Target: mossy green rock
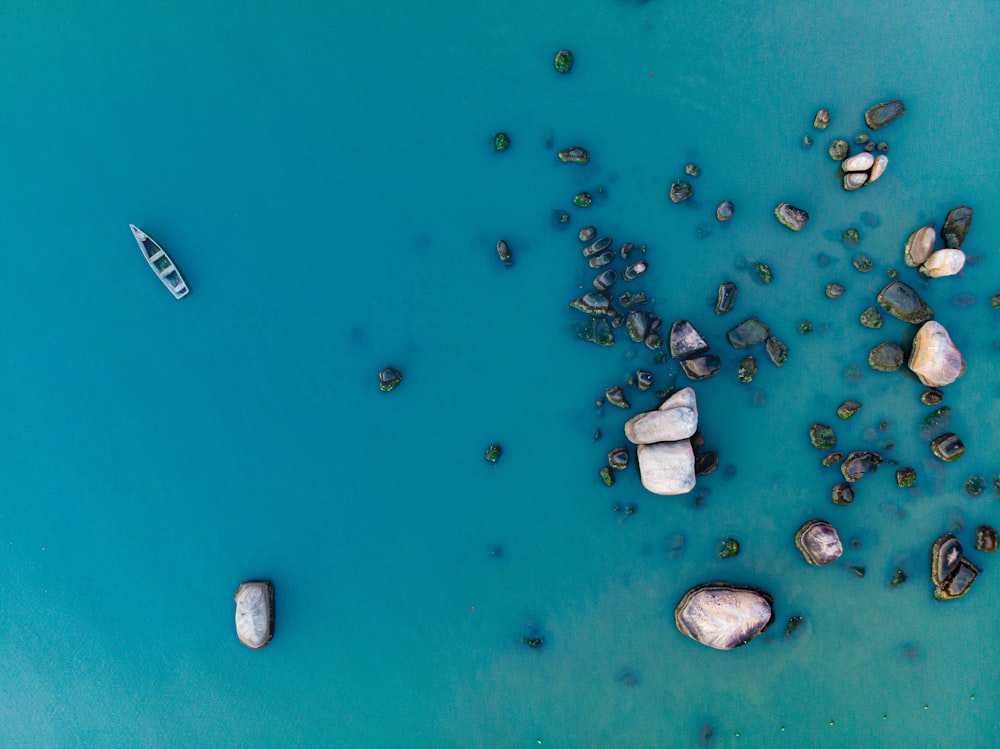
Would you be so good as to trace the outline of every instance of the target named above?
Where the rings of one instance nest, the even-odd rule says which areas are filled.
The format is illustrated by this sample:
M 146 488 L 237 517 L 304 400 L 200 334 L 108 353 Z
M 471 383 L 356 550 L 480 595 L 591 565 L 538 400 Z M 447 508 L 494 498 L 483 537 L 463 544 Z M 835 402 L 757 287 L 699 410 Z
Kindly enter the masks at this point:
M 572 68 L 574 61 L 574 57 L 571 51 L 567 50 L 559 50 L 554 57 L 554 66 L 557 71 L 562 74 L 568 73 Z
M 882 327 L 884 322 L 884 319 L 881 313 L 874 307 L 870 306 L 863 311 L 860 316 L 861 325 L 867 328 L 874 329 L 878 329 Z
M 789 354 L 789 350 L 787 345 L 777 337 L 772 335 L 767 338 L 765 343 L 765 347 L 768 354 L 773 363 L 778 367 L 782 367 L 787 362 Z
M 615 481 L 615 477 L 610 467 L 606 466 L 599 469 L 599 476 L 604 484 L 608 487 L 614 486 Z
M 838 407 L 837 412 L 838 417 L 843 420 L 846 420 L 852 417 L 862 407 L 861 403 L 855 400 L 850 399 L 845 401 Z
M 693 189 L 689 182 L 685 181 L 674 181 L 670 187 L 669 196 L 671 201 L 676 204 L 692 197 L 694 193 Z
M 503 132 L 499 132 L 494 137 L 494 147 L 497 152 L 501 152 L 507 150 L 511 144 L 510 136 Z
M 610 346 L 614 344 L 614 336 L 609 324 L 604 318 L 594 318 L 579 324 L 575 328 L 575 334 L 577 338 L 593 343 L 600 346 Z
M 818 449 L 829 450 L 835 447 L 837 443 L 837 438 L 835 432 L 830 426 L 819 423 L 814 423 L 809 430 L 810 441 L 813 447 Z
M 921 419 L 919 427 L 919 433 L 922 439 L 930 439 L 948 430 L 950 424 L 952 413 L 952 409 L 948 406 L 941 406 L 930 413 Z
M 485 456 L 486 461 L 495 464 L 499 459 L 502 453 L 502 449 L 500 445 L 496 444 L 492 444 L 486 449 Z
M 871 350 L 868 357 L 869 366 L 876 371 L 885 372 L 892 372 L 898 370 L 902 365 L 905 359 L 905 353 L 900 345 L 893 341 L 887 341 L 880 344 Z
M 758 281 L 765 285 L 768 285 L 772 283 L 774 279 L 773 273 L 769 265 L 758 261 L 752 264 L 752 269 Z
M 916 472 L 914 468 L 909 467 L 898 468 L 895 474 L 898 488 L 911 488 L 916 482 Z
M 739 382 L 746 384 L 752 382 L 757 372 L 757 364 L 755 358 L 751 355 L 747 355 L 739 362 L 737 370 L 737 377 Z

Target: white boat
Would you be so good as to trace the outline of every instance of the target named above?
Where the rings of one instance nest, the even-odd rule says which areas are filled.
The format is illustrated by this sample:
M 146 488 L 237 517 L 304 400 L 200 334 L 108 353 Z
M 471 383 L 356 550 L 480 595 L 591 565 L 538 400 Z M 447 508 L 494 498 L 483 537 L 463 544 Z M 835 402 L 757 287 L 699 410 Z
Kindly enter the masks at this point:
M 235 624 L 238 638 L 242 644 L 252 649 L 262 648 L 272 639 L 274 627 L 274 585 L 268 580 L 245 581 L 238 588 L 234 597 L 236 604 Z
M 189 294 L 189 288 L 172 260 L 158 243 L 135 225 L 129 224 L 130 228 L 145 258 L 154 272 L 177 300 Z

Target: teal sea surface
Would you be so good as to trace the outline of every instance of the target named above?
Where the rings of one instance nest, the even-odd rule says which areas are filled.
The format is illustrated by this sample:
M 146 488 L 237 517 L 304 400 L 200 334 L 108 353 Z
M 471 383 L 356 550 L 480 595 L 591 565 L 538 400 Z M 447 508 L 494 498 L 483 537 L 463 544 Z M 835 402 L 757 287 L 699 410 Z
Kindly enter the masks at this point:
M 15 747 L 811 747 L 994 746 L 1000 706 L 996 661 L 1000 639 L 1000 558 L 973 548 L 977 525 L 1000 526 L 1000 312 L 990 301 L 1000 290 L 1000 6 L 987 0 L 811 3 L 590 0 L 544 3 L 158 3 L 7 0 L 0 9 L 0 651 L 0 745 Z M 719 467 L 686 496 L 658 497 L 643 490 L 634 463 L 610 489 L 597 477 L 629 416 L 658 406 L 657 391 L 689 384 L 679 367 L 616 329 L 614 347 L 597 347 L 574 335 L 584 316 L 568 306 L 593 280 L 576 233 L 589 224 L 616 241 L 645 244 L 649 273 L 612 291 L 643 290 L 664 325 L 690 319 L 721 359 L 721 373 L 695 385 L 706 448 L 719 452 Z M 923 386 L 907 371 L 873 372 L 867 352 L 886 339 L 908 347 L 915 328 L 888 316 L 877 331 L 857 321 L 895 269 L 931 306 L 967 360 L 966 375 L 943 390 L 966 455 L 949 465 L 933 457 L 921 429 Z M 679 634 L 673 610 L 689 587 L 716 580 L 761 587 L 774 596 L 775 624 L 746 646 L 723 653 Z M 845 193 L 826 148 L 835 137 L 854 141 L 869 105 L 903 98 L 907 114 L 871 136 L 888 144 L 889 167 L 878 183 Z M 963 204 L 975 210 L 961 274 L 928 281 L 902 262 L 906 237 Z M 808 442 L 812 422 L 834 425 L 840 450 L 876 450 L 893 462 L 859 481 L 850 507 L 830 502 L 839 475 Z M 235 638 L 233 593 L 242 580 L 267 578 L 276 585 L 275 639 L 253 652 Z M 964 599 L 936 602 L 928 568 L 932 541 L 951 530 L 982 574 Z M 757 346 L 758 377 L 741 385 L 726 331 L 750 315 L 764 320 L 791 351 L 781 369 Z M 170 252 L 193 291 L 178 303 L 148 270 L 127 225 L 139 225 Z M 829 567 L 807 566 L 792 538 L 813 517 L 836 525 L 845 555 Z M 689 161 L 700 166 L 693 199 L 674 205 L 666 195 Z M 780 200 L 808 210 L 809 225 L 793 234 L 771 215 Z M 716 287 L 729 279 L 741 289 L 733 313 L 714 314 Z M 391 365 L 405 375 L 396 391 L 380 393 L 376 374 Z M 555 152 L 574 145 L 590 150 L 589 165 L 561 164 Z M 630 409 L 594 404 L 614 384 L 624 387 Z M 560 48 L 574 51 L 573 71 L 560 76 L 552 61 Z M 850 421 L 837 420 L 836 407 L 850 397 L 864 404 Z M 655 373 L 647 393 L 626 383 L 639 367 Z M 899 466 L 916 468 L 915 488 L 896 487 Z M 736 206 L 730 222 L 717 222 L 714 207 L 727 198 Z M 775 282 L 757 283 L 751 263 L 769 264 Z M 720 559 L 720 540 L 739 539 L 739 556 Z M 505 268 L 494 246 L 507 240 L 515 263 Z M 982 476 L 986 491 L 972 498 L 963 485 Z M 491 442 L 504 447 L 496 466 L 483 459 Z M 833 113 L 827 130 L 811 124 L 822 107 Z M 495 132 L 508 132 L 512 147 L 494 152 Z M 837 301 L 823 294 L 831 281 L 847 288 Z M 581 190 L 595 196 L 589 209 L 572 205 Z M 854 249 L 841 240 L 849 226 L 862 236 Z M 871 258 L 871 272 L 854 270 L 855 255 Z

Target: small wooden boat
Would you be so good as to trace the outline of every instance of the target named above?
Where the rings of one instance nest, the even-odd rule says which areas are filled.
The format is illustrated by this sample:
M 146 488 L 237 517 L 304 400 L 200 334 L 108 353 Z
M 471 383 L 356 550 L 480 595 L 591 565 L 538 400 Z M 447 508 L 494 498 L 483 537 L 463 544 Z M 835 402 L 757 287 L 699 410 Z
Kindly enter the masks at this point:
M 246 581 L 239 586 L 234 597 L 236 604 L 235 624 L 237 635 L 241 643 L 252 649 L 261 649 L 273 638 L 274 624 L 274 589 L 271 581 L 257 581 Z
M 135 225 L 130 224 L 130 228 L 145 258 L 154 272 L 177 300 L 189 294 L 189 288 L 172 260 L 158 243 Z

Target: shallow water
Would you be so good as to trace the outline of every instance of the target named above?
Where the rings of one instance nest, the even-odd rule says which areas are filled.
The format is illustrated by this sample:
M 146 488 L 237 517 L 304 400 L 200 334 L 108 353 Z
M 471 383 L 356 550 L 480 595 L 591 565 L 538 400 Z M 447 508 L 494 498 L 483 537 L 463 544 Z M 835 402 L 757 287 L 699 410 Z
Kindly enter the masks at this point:
M 975 526 L 1000 523 L 993 487 L 974 500 L 961 487 L 970 475 L 997 476 L 998 272 L 998 12 L 991 4 L 900 3 L 890 11 L 856 2 L 827 6 L 588 2 L 432 9 L 401 4 L 309 6 L 290 14 L 275 2 L 234 13 L 193 4 L 6 4 L 0 16 L 0 250 L 8 283 L 0 299 L 0 462 L 0 722 L 11 746 L 700 746 L 988 745 L 998 706 L 991 659 L 1000 599 L 996 559 L 972 549 Z M 653 355 L 624 338 L 607 350 L 574 339 L 569 302 L 591 283 L 575 232 L 590 222 L 617 240 L 646 243 L 651 271 L 638 282 L 663 320 L 690 319 L 723 359 L 723 372 L 697 386 L 702 432 L 722 463 L 689 497 L 654 497 L 630 470 L 609 490 L 596 477 L 629 414 L 593 402 Z M 882 331 L 862 329 L 856 318 L 887 282 L 891 267 L 926 298 L 967 359 L 968 373 L 945 392 L 967 455 L 951 466 L 935 461 L 918 433 L 921 385 L 910 376 L 869 371 L 866 352 L 882 340 L 907 340 L 907 325 L 888 317 Z M 776 625 L 743 649 L 717 653 L 679 635 L 672 610 L 689 586 L 716 579 L 761 586 L 775 597 Z M 837 469 L 822 469 L 806 434 L 814 420 L 833 424 L 846 451 L 896 442 L 887 455 L 918 470 L 917 490 L 896 489 L 891 465 L 863 479 L 849 508 L 829 502 Z M 876 135 L 890 143 L 890 167 L 879 183 L 850 194 L 839 189 L 827 142 L 861 132 L 867 106 L 900 96 L 908 113 Z M 979 258 L 958 277 L 924 282 L 900 258 L 908 233 L 963 203 L 976 211 L 965 249 Z M 259 576 L 276 582 L 277 634 L 267 649 L 251 653 L 234 638 L 232 593 L 242 580 Z M 931 542 L 955 529 L 982 578 L 963 600 L 936 603 L 926 569 Z M 792 350 L 782 370 L 758 351 L 758 379 L 740 386 L 725 331 L 750 315 L 762 317 Z M 147 271 L 127 228 L 140 225 L 171 252 L 194 291 L 177 303 Z M 848 545 L 841 564 L 808 568 L 791 539 L 810 517 L 832 521 Z M 672 206 L 665 193 L 689 160 L 701 166 L 692 201 Z M 804 232 L 788 233 L 770 214 L 782 199 L 811 212 Z M 711 311 L 717 284 L 728 278 L 741 285 L 735 311 L 721 318 Z M 393 394 L 378 393 L 374 375 L 393 364 L 406 378 Z M 554 151 L 575 144 L 591 150 L 587 167 L 559 164 Z M 577 55 L 573 73 L 559 77 L 550 60 L 564 46 Z M 717 542 L 732 534 L 743 544 L 736 559 L 718 559 Z M 865 403 L 851 422 L 832 422 L 845 397 Z M 634 413 L 657 405 L 656 395 L 626 388 Z M 775 283 L 755 284 L 746 264 L 769 262 Z M 683 376 L 669 363 L 653 365 L 658 389 Z M 507 270 L 494 255 L 497 238 L 509 240 L 516 264 Z M 737 207 L 730 223 L 715 222 L 713 206 L 728 197 Z M 829 130 L 813 131 L 812 115 L 824 105 L 834 113 Z M 591 209 L 572 208 L 572 196 L 585 188 L 598 195 Z M 491 441 L 505 448 L 496 467 L 481 458 Z M 510 132 L 512 149 L 493 153 L 495 131 Z M 839 240 L 850 225 L 863 235 L 855 251 Z M 876 264 L 866 276 L 850 267 L 859 252 Z M 837 302 L 822 293 L 830 280 L 849 289 Z M 783 624 L 797 613 L 805 624 L 786 641 Z M 887 587 L 897 566 L 911 574 L 902 588 Z M 638 506 L 626 521 L 614 505 Z

